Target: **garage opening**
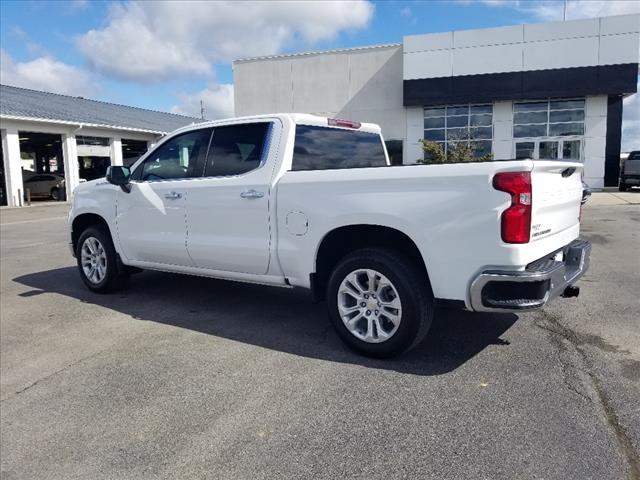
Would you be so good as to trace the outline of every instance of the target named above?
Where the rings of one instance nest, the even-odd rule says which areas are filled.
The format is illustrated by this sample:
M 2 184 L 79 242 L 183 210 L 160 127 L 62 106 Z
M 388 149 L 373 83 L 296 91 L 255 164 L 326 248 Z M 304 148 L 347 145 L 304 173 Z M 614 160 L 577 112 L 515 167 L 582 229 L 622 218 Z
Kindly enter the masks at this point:
M 145 141 L 122 139 L 122 146 L 123 162 L 124 166 L 130 167 L 132 165 L 147 151 L 147 142 Z
M 77 136 L 76 139 L 78 155 L 79 175 L 80 181 L 88 181 L 104 177 L 107 169 L 111 165 L 110 154 L 109 138 L 89 136 Z
M 56 201 L 65 199 L 65 177 L 61 135 L 35 132 L 29 132 L 19 131 L 19 137 L 21 166 L 24 188 L 24 196 L 26 200 L 30 199 L 35 201 L 52 200 Z

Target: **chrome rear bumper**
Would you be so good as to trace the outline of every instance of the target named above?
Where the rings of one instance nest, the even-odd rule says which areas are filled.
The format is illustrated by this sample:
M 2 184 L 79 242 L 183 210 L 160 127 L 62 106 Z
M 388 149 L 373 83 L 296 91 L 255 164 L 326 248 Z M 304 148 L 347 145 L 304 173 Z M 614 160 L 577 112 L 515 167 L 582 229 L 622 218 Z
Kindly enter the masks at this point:
M 578 292 L 576 288 L 568 290 L 588 269 L 591 249 L 590 242 L 583 240 L 575 240 L 558 252 L 531 263 L 522 271 L 487 270 L 478 275 L 471 285 L 470 290 L 470 301 L 473 311 L 494 312 L 515 312 L 540 308 L 553 298 L 563 295 L 567 291 L 566 296 L 576 296 Z M 562 260 L 555 260 L 556 255 L 562 252 Z

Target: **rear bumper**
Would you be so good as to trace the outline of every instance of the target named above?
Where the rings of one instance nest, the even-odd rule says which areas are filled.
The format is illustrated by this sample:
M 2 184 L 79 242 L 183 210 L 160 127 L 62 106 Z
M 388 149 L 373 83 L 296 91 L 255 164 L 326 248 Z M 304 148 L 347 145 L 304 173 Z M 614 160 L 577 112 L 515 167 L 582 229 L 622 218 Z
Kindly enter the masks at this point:
M 625 175 L 623 174 L 620 179 L 620 183 L 623 183 L 627 185 L 640 185 L 640 175 L 633 174 Z
M 496 312 L 513 312 L 531 310 L 540 308 L 555 297 L 565 294 L 566 289 L 574 284 L 588 270 L 591 248 L 590 242 L 583 240 L 575 240 L 561 250 L 528 265 L 524 271 L 487 270 L 478 275 L 471 285 L 470 290 L 470 301 L 473 311 Z M 570 296 L 575 296 L 577 292 L 573 291 Z

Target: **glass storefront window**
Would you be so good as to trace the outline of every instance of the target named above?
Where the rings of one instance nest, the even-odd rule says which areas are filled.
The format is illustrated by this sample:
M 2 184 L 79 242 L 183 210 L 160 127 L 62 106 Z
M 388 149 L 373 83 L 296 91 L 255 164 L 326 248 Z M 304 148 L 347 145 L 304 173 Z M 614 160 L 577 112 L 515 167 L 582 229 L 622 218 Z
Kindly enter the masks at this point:
M 535 144 L 534 142 L 517 142 L 516 145 L 515 158 L 519 160 L 524 159 L 530 159 L 534 158 Z
M 558 159 L 558 141 L 541 141 L 539 145 L 539 158 L 544 159 L 553 160 Z
M 585 99 L 569 99 L 567 100 L 553 100 L 529 102 L 515 102 L 513 106 L 513 117 L 514 123 L 513 134 L 515 138 L 552 136 L 550 137 L 584 135 Z
M 447 155 L 461 142 L 472 148 L 476 157 L 480 157 L 491 153 L 492 149 L 493 129 L 493 105 L 489 104 L 475 105 L 457 105 L 430 107 L 424 108 L 424 139 L 438 143 Z
M 563 159 L 580 160 L 581 157 L 580 152 L 580 148 L 581 144 L 580 140 L 564 140 L 563 145 Z

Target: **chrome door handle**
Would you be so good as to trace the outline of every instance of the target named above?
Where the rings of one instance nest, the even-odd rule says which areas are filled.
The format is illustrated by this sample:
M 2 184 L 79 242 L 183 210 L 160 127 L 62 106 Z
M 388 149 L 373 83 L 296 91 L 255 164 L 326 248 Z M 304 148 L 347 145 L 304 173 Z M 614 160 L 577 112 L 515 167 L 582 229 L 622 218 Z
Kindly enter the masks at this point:
M 178 199 L 182 198 L 182 194 L 174 191 L 173 191 L 164 195 L 165 198 L 168 199 Z
M 264 197 L 264 193 L 262 192 L 251 189 L 243 192 L 239 195 L 243 198 L 248 199 L 253 199 L 260 198 Z

